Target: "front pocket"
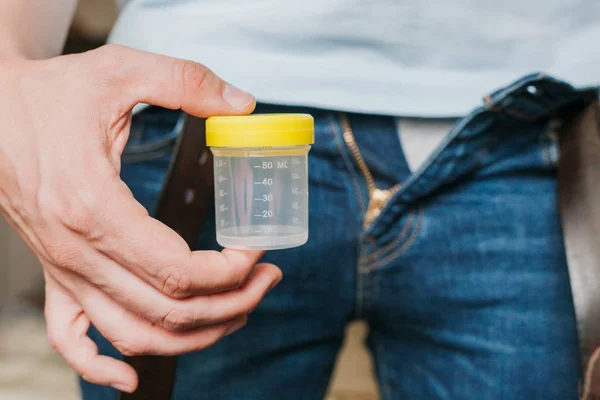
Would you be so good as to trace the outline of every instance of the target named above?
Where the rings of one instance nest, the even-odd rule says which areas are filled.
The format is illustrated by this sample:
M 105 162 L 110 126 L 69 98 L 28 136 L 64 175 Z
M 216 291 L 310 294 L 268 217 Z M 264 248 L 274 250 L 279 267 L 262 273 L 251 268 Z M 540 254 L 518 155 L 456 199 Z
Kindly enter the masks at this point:
M 165 109 L 157 107 L 150 107 L 133 116 L 130 136 L 122 156 L 122 161 L 125 163 L 142 162 L 159 158 L 169 154 L 173 151 L 175 143 L 183 125 L 183 112 Z

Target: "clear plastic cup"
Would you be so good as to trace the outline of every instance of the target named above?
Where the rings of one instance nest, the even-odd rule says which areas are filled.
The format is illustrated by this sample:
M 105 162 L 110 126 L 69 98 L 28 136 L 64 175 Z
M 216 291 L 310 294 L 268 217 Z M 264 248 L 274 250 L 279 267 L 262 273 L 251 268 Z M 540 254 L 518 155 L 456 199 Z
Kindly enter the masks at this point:
M 221 246 L 230 248 L 271 250 L 296 247 L 306 243 L 308 236 L 308 183 L 307 156 L 314 139 L 314 122 L 312 116 L 305 114 L 266 114 L 262 115 L 214 117 L 208 118 L 206 128 L 207 142 L 214 156 L 215 208 L 217 241 Z

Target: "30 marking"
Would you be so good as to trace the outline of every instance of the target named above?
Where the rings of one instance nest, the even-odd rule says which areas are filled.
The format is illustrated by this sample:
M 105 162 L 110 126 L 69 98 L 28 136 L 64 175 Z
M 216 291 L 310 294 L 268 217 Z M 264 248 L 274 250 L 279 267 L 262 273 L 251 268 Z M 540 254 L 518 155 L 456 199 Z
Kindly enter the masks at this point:
M 256 201 L 269 202 L 273 201 L 273 195 L 271 194 L 264 194 L 266 195 L 262 195 L 262 197 L 257 198 L 253 199 Z

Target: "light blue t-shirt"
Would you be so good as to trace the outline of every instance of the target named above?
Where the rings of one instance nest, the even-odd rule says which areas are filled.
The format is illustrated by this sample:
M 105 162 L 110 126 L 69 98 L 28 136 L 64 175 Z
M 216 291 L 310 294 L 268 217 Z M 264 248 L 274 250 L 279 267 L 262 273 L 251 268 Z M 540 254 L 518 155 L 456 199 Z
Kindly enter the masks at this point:
M 600 85 L 600 0 L 300 0 L 124 0 L 121 14 L 109 41 L 141 49 L 202 62 L 228 81 L 255 94 L 259 101 L 281 104 L 317 106 L 332 109 L 404 116 L 438 117 L 464 115 L 480 103 L 484 95 L 528 73 L 543 72 L 579 86 Z

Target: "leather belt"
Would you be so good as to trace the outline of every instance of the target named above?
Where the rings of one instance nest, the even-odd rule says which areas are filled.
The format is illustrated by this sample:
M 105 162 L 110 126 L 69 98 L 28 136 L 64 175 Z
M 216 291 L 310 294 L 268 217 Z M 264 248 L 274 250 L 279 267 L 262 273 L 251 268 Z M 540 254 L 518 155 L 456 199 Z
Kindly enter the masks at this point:
M 182 130 L 177 139 L 171 161 L 154 217 L 179 233 L 192 249 L 214 200 L 213 167 L 212 154 L 206 145 L 205 132 L 205 120 L 185 114 Z M 139 388 L 132 394 L 121 392 L 118 397 L 122 400 L 171 400 L 177 361 L 177 357 L 153 356 L 136 356 L 124 358 L 137 371 L 139 378 Z
M 597 98 L 565 126 L 561 136 L 561 155 L 559 167 L 558 182 L 562 225 L 578 329 L 582 370 L 581 400 L 600 400 L 600 251 L 598 234 L 600 227 L 600 104 Z

